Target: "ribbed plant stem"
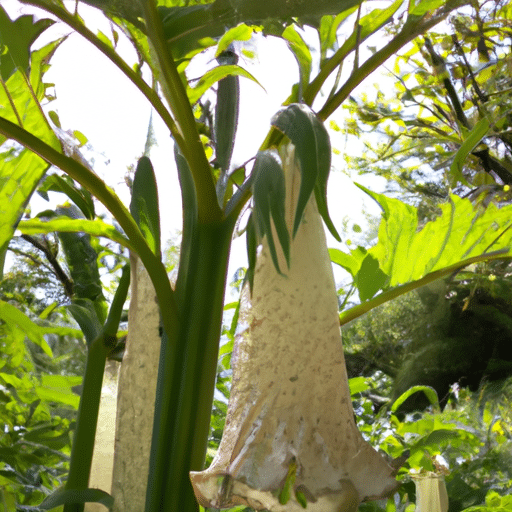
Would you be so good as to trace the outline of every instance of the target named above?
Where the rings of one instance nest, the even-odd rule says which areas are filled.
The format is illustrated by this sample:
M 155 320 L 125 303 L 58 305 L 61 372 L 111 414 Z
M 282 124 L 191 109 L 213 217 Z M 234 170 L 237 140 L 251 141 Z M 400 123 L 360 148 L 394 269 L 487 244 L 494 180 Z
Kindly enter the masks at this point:
M 163 343 L 158 379 L 155 418 L 146 504 L 146 512 L 174 511 L 178 512 L 197 512 L 198 508 L 188 476 L 189 471 L 203 469 L 207 445 L 215 381 L 228 259 L 234 222 L 230 219 L 221 223 L 197 225 L 193 234 L 186 283 L 183 290 L 183 297 L 179 297 L 181 325 L 180 331 Z
M 89 348 L 77 421 L 77 428 L 74 435 L 70 469 L 66 489 L 87 489 L 93 455 L 96 430 L 107 351 L 103 343 L 103 336 L 95 339 Z M 64 512 L 83 512 L 85 504 L 69 504 L 64 506 Z

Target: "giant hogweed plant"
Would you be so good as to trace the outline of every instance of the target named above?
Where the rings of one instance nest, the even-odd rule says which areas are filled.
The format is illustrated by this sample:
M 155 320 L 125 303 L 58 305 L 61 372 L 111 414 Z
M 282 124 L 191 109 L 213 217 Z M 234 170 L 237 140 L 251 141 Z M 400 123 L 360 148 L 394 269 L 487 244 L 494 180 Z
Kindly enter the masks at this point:
M 133 263 L 140 260 L 152 281 L 161 319 L 161 344 L 150 452 L 140 459 L 142 476 L 146 467 L 145 512 L 197 510 L 199 504 L 224 508 L 239 504 L 272 510 L 356 510 L 360 502 L 384 496 L 395 489 L 397 468 L 387 463 L 359 434 L 351 413 L 331 270 L 320 218 L 337 239 L 335 223 L 328 215 L 326 196 L 331 150 L 324 124 L 359 83 L 404 45 L 446 18 L 457 4 L 438 0 L 396 1 L 376 10 L 355 2 L 254 2 L 218 0 L 208 5 L 169 6 L 168 2 L 149 0 L 127 3 L 88 2 L 100 7 L 116 26 L 111 39 L 88 28 L 78 13 L 58 0 L 33 0 L 24 3 L 40 7 L 90 41 L 138 88 L 165 123 L 175 143 L 174 155 L 183 198 L 183 226 L 177 280 L 172 287 L 161 256 L 158 202 L 153 166 L 146 154 L 138 163 L 128 208 L 79 156 L 76 142 L 63 135 L 56 112 L 49 111 L 44 75 L 61 40 L 56 40 L 34 51 L 31 44 L 55 21 L 25 15 L 13 20 L 0 8 L 1 61 L 0 248 L 3 255 L 16 228 L 25 233 L 67 232 L 105 237 L 130 250 Z M 511 237 L 509 208 L 475 211 L 470 202 L 452 197 L 439 218 L 418 231 L 415 208 L 369 192 L 384 209 L 378 244 L 369 250 L 358 249 L 349 254 L 333 251 L 330 257 L 352 273 L 362 304 L 340 316 L 343 323 L 400 294 L 454 272 L 468 264 L 492 258 L 508 257 Z M 98 501 L 111 507 L 113 499 L 105 491 L 88 489 L 104 360 L 113 348 L 130 277 L 126 268 L 111 306 L 100 297 L 85 297 L 70 307 L 88 341 L 88 359 L 67 484 L 41 504 L 45 509 L 64 505 L 65 512 L 83 511 L 84 503 Z M 231 44 L 261 30 L 285 41 L 297 59 L 301 77 L 277 114 L 254 162 L 232 170 L 230 163 L 238 122 L 239 76 L 253 79 L 238 63 Z M 235 382 L 225 439 L 209 471 L 203 473 L 215 384 L 227 267 L 233 233 L 242 211 L 249 204 L 253 211 L 247 227 L 249 262 L 246 303 L 255 300 L 255 310 L 245 309 L 250 328 L 235 344 Z M 56 187 L 74 202 L 82 214 L 20 220 L 26 205 L 51 165 L 72 179 L 57 181 Z M 187 81 L 187 66 L 195 54 L 213 46 L 219 65 L 205 74 L 193 88 Z M 358 48 L 400 13 L 401 29 L 363 62 Z M 327 339 L 317 341 L 328 360 L 308 359 L 300 344 L 306 332 L 315 337 L 328 330 Z M 134 68 L 116 52 L 116 40 L 121 30 L 136 48 L 139 61 Z M 197 100 L 217 82 L 215 123 L 197 121 L 207 111 Z M 300 29 L 304 23 L 316 28 L 319 38 L 319 66 L 314 61 Z M 88 193 L 107 208 L 119 227 L 98 219 L 88 200 Z M 314 381 L 319 371 L 337 405 L 324 417 L 327 397 Z M 453 159 L 461 166 L 474 141 L 470 132 Z M 313 418 L 301 401 L 301 392 L 315 403 Z M 340 69 L 351 54 L 355 63 L 345 78 Z M 138 73 L 144 63 L 151 69 L 151 84 Z M 318 301 L 302 303 L 312 288 L 317 289 Z M 332 75 L 336 79 L 324 96 L 319 93 Z M 343 35 L 339 28 L 345 20 L 354 26 Z M 205 144 L 214 145 L 213 158 Z M 320 274 L 310 273 L 312 266 L 318 267 Z M 257 381 L 263 368 L 265 379 Z

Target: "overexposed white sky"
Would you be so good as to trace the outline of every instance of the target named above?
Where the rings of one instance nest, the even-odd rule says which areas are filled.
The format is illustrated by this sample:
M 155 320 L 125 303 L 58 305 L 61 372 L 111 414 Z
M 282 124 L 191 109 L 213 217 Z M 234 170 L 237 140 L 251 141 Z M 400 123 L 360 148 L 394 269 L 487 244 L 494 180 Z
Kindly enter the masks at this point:
M 45 76 L 45 82 L 55 84 L 53 91 L 57 99 L 48 105 L 48 109 L 57 111 L 63 130 L 79 130 L 87 137 L 92 151 L 87 151 L 85 157 L 94 159 L 93 165 L 95 172 L 103 178 L 128 205 L 130 197 L 123 179 L 128 167 L 135 164 L 143 153 L 151 110 L 150 106 L 142 95 L 110 61 L 78 34 L 73 34 L 68 27 L 61 25 L 51 29 L 54 33 L 71 34 L 56 52 L 51 62 L 52 66 Z M 240 121 L 233 159 L 233 165 L 242 163 L 255 155 L 269 128 L 271 118 L 289 94 L 292 85 L 298 81 L 298 69 L 295 59 L 284 43 L 276 38 L 257 35 L 254 42 L 257 55 L 253 61 L 242 57 L 238 63 L 256 77 L 266 90 L 244 78 L 240 78 L 241 88 Z M 174 163 L 172 140 L 157 114 L 153 114 L 153 120 L 158 146 L 152 149 L 151 157 L 157 176 L 160 199 L 163 240 L 169 239 L 181 226 L 181 197 Z M 356 188 L 344 173 L 334 170 L 329 179 L 329 207 L 335 226 L 340 227 L 345 216 L 349 216 L 354 223 L 365 225 L 362 209 L 364 204 L 367 211 L 375 215 L 381 214 L 378 207 Z M 93 8 L 80 3 L 79 12 L 88 21 L 109 35 L 109 23 Z M 238 267 L 246 265 L 245 240 L 234 241 L 229 272 L 231 276 Z M 189 67 L 200 76 L 202 66 L 214 67 L 213 50 L 198 57 L 199 63 Z M 130 64 L 135 62 L 135 54 L 129 43 L 121 38 L 118 44 L 118 51 Z M 383 182 L 366 177 L 356 178 L 374 190 L 383 190 Z M 2 4 L 12 16 L 18 9 L 16 0 L 2 0 Z M 48 207 L 47 203 L 37 198 L 32 202 L 34 213 Z M 342 158 L 333 156 L 333 169 L 339 169 L 344 165 Z M 341 146 L 338 134 L 333 144 L 342 152 L 348 148 Z M 20 9 L 24 13 L 36 12 L 32 7 L 24 6 Z M 339 246 L 329 234 L 328 246 Z M 339 113 L 333 117 L 342 125 Z M 370 88 L 373 81 L 371 77 L 367 83 Z

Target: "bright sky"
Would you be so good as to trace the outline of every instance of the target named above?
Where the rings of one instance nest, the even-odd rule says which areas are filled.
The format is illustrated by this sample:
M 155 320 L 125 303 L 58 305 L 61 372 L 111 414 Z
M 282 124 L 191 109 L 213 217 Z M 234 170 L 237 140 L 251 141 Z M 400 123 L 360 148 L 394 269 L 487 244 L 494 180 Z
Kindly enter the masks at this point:
M 85 154 L 87 158 L 94 157 L 94 170 L 112 186 L 125 203 L 129 205 L 129 194 L 123 178 L 129 165 L 134 165 L 143 152 L 151 110 L 146 100 L 110 61 L 78 34 L 71 34 L 57 51 L 52 61 L 52 66 L 45 76 L 46 82 L 55 84 L 56 99 L 48 108 L 58 112 L 63 130 L 79 129 L 86 136 L 93 151 Z M 246 79 L 241 78 L 240 122 L 233 160 L 234 165 L 244 162 L 255 154 L 269 128 L 270 119 L 289 94 L 291 87 L 298 79 L 298 67 L 292 54 L 283 42 L 275 38 L 258 35 L 256 41 L 257 58 L 251 61 L 241 57 L 239 64 L 253 74 L 266 90 Z M 174 163 L 172 143 L 167 131 L 158 116 L 154 114 L 153 119 L 158 145 L 151 153 L 159 188 L 163 238 L 167 239 L 181 228 L 181 199 Z M 333 171 L 329 181 L 329 207 L 335 226 L 340 227 L 344 217 L 349 216 L 354 223 L 366 225 L 361 213 L 364 203 L 367 211 L 379 216 L 379 208 L 356 188 L 343 172 Z M 233 244 L 229 279 L 238 267 L 246 265 L 245 240 L 237 239 Z M 92 20 L 105 34 L 110 34 L 109 25 L 94 9 L 80 3 L 79 11 L 87 21 Z M 118 52 L 129 62 L 135 62 L 135 56 L 130 44 L 120 39 Z M 214 66 L 212 51 L 200 56 L 201 64 L 195 67 L 200 77 L 202 65 Z M 357 176 L 357 180 L 375 190 L 382 190 L 383 184 Z M 16 0 L 2 0 L 2 4 L 13 16 Z M 36 201 L 33 206 L 34 213 L 49 206 L 44 201 Z M 332 144 L 342 151 L 344 142 L 335 134 Z M 342 159 L 334 157 L 333 163 L 334 169 L 342 169 Z M 21 12 L 28 13 L 35 12 L 32 7 L 24 6 Z M 329 247 L 338 245 L 329 234 Z M 70 34 L 68 27 L 58 29 L 60 33 Z

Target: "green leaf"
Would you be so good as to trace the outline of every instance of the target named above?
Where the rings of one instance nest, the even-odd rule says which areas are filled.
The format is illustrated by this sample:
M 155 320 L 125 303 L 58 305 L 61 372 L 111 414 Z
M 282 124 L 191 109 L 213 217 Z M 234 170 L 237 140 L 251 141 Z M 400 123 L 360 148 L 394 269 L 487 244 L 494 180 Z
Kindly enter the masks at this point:
M 73 134 L 80 144 L 79 148 L 80 147 L 84 146 L 88 141 L 87 137 L 81 132 L 77 130 L 73 130 Z
M 49 402 L 55 402 L 71 406 L 75 409 L 78 409 L 80 401 L 80 397 L 73 392 L 73 387 L 82 384 L 82 377 L 74 376 L 48 375 L 43 374 L 41 378 L 41 384 L 35 388 L 37 396 L 42 400 Z
M 445 4 L 445 0 L 420 0 L 417 4 L 411 1 L 409 7 L 409 14 L 413 16 L 423 16 L 427 13 L 431 12 Z
M 361 265 L 367 254 L 367 250 L 362 247 L 358 247 L 349 254 L 345 253 L 338 249 L 330 248 L 329 251 L 330 258 L 332 262 L 342 267 L 347 271 L 355 278 L 360 269 Z
M 48 200 L 47 192 L 50 191 L 64 193 L 79 207 L 86 219 L 93 220 L 95 217 L 95 213 L 94 204 L 91 193 L 82 187 L 77 187 L 74 181 L 68 175 L 60 176 L 55 174 L 51 174 L 45 178 L 42 184 L 37 191 L 39 195 Z
M 364 377 L 360 376 L 361 377 L 356 377 L 349 379 L 349 385 L 351 396 L 358 394 L 370 389 L 370 385 L 368 383 L 368 379 Z
M 376 32 L 378 30 L 389 22 L 404 2 L 404 0 L 395 0 L 390 6 L 383 9 L 372 9 L 370 13 L 362 17 L 359 22 L 360 27 L 359 42 L 360 43 Z M 357 39 L 357 35 L 356 31 L 349 37 Z
M 109 47 L 113 49 L 114 49 L 114 45 L 113 43 L 106 34 L 105 34 L 100 30 L 99 29 L 96 35 L 98 39 L 104 43 Z
M 450 176 L 465 185 L 469 186 L 462 173 L 464 162 L 469 154 L 480 142 L 487 133 L 490 127 L 490 122 L 485 116 L 476 124 L 466 136 L 464 141 L 458 150 L 450 167 Z
M 378 291 L 385 288 L 388 277 L 380 268 L 378 260 L 370 254 L 368 253 L 362 262 L 359 270 L 354 280 L 358 290 L 361 302 L 372 298 Z
M 347 56 L 373 34 L 390 21 L 403 3 L 403 0 L 395 0 L 390 6 L 384 9 L 372 9 L 370 13 L 361 18 L 358 25 L 349 37 L 345 41 L 341 47 L 336 53 L 336 63 L 341 65 Z
M 10 303 L 0 300 L 0 318 L 9 325 L 10 329 L 21 331 L 28 339 L 40 347 L 49 357 L 54 357 L 51 349 L 45 340 L 41 328 L 23 313 Z
M 49 510 L 57 507 L 61 505 L 71 504 L 94 503 L 99 503 L 110 509 L 114 503 L 114 497 L 102 490 L 89 488 L 87 489 L 59 489 L 46 498 L 38 507 L 45 510 Z
M 290 462 L 285 480 L 279 494 L 279 503 L 284 506 L 289 500 L 291 496 L 293 491 L 296 478 L 297 468 L 297 464 L 294 457 Z
M 318 210 L 331 233 L 337 240 L 341 240 L 329 216 L 327 206 L 327 183 L 331 162 L 331 148 L 328 134 L 323 124 L 308 106 L 300 104 L 291 104 L 276 114 L 272 120 L 272 124 L 289 138 L 294 145 L 297 158 L 300 164 L 301 178 L 301 183 L 298 197 L 293 229 L 293 236 L 295 236 L 301 221 L 303 212 L 314 189 Z
M 61 151 L 60 143 L 47 122 L 40 104 L 44 97 L 46 88 L 42 81 L 42 75 L 48 67 L 47 62 L 53 54 L 62 40 L 49 44 L 31 54 L 30 67 L 30 79 L 20 70 L 15 71 L 5 83 L 5 87 L 0 87 L 0 101 L 2 117 L 18 125 L 21 120 L 24 128 L 57 150 Z M 49 164 L 31 151 L 8 144 L 3 144 L 7 138 L 0 134 L 0 217 L 2 221 L 0 225 L 0 254 L 4 251 L 31 196 L 45 172 L 49 168 Z M 2 56 L 2 62 L 9 57 Z
M 243 23 L 242 23 L 237 26 L 230 29 L 223 35 L 219 42 L 215 53 L 215 57 L 217 57 L 223 52 L 235 41 L 246 41 L 250 40 L 255 30 L 255 27 L 249 26 Z
M 224 35 L 227 26 L 231 25 L 233 21 L 233 10 L 222 2 L 216 2 L 208 5 L 195 5 L 183 7 L 170 6 L 158 8 L 162 20 L 165 38 L 172 44 L 173 55 L 176 60 L 180 60 L 185 56 L 189 57 L 197 51 L 216 44 L 215 38 Z
M 70 443 L 70 438 L 68 430 L 62 433 L 57 432 L 54 424 L 48 422 L 48 424 L 33 428 L 23 435 L 23 440 L 29 441 L 43 445 L 55 450 L 61 450 Z M 41 402 L 41 399 L 37 399 L 31 406 L 35 410 Z M 62 454 L 62 458 L 65 459 L 66 455 Z
M 427 398 L 434 407 L 439 407 L 439 403 L 437 393 L 433 387 L 427 386 L 422 385 L 420 386 L 414 386 L 409 389 L 400 396 L 393 404 L 390 411 L 394 412 L 412 395 L 418 392 L 423 392 Z
M 157 257 L 161 258 L 161 244 L 160 223 L 158 193 L 156 179 L 152 164 L 148 157 L 143 156 L 138 163 L 133 182 L 132 193 L 132 197 L 130 205 L 130 211 L 153 252 Z
M 248 78 L 253 81 L 265 90 L 263 87 L 253 75 L 241 67 L 233 64 L 234 65 L 223 65 L 213 68 L 203 75 L 194 88 L 189 88 L 187 92 L 189 99 L 192 104 L 196 103 L 205 92 L 213 85 L 220 80 L 228 76 L 242 76 Z
M 388 285 L 391 287 L 417 280 L 435 271 L 454 265 L 458 262 L 488 253 L 503 250 L 503 257 L 511 254 L 512 238 L 512 205 L 498 207 L 491 203 L 486 209 L 475 208 L 469 199 L 462 199 L 453 194 L 447 203 L 440 204 L 441 215 L 434 220 L 426 223 L 421 230 L 417 229 L 418 223 L 417 212 L 414 207 L 401 202 L 369 191 L 364 187 L 357 185 L 377 201 L 383 210 L 383 216 L 379 230 L 379 242 L 367 252 L 378 259 L 380 268 L 390 279 Z
M 299 65 L 301 90 L 304 91 L 309 82 L 311 72 L 312 62 L 311 52 L 301 36 L 296 30 L 293 25 L 289 25 L 283 32 L 282 36 L 287 42 L 288 46 L 293 53 Z
M 35 16 L 31 15 L 23 15 L 12 21 L 9 17 L 4 9 L 0 6 L 0 48 L 2 48 L 2 54 L 0 60 L 0 75 L 4 82 L 18 69 L 26 73 L 28 71 L 30 59 L 30 48 L 32 44 L 42 32 L 55 23 L 52 19 L 41 19 L 35 22 Z
M 48 99 L 46 95 L 47 87 L 42 80 L 45 71 L 49 68 L 48 62 L 64 39 L 61 39 L 50 43 L 38 50 L 31 52 L 30 69 L 30 77 L 26 75 L 24 71 L 18 70 L 14 72 L 0 89 L 0 105 L 2 105 L 1 117 L 22 127 L 60 152 L 62 148 L 57 137 L 51 128 L 42 108 L 41 102 Z M 3 134 L 0 138 L 0 145 L 6 140 Z
M 21 221 L 18 227 L 21 233 L 29 235 L 50 233 L 55 232 L 78 233 L 86 233 L 90 235 L 107 238 L 131 250 L 132 250 L 131 244 L 127 238 L 113 226 L 108 224 L 101 220 L 71 219 L 64 216 L 60 216 L 47 220 L 36 218 L 25 221 Z
M 286 261 L 289 267 L 290 238 L 285 220 L 285 181 L 284 174 L 277 156 L 274 152 L 268 150 L 258 153 L 253 170 L 254 181 L 252 187 L 254 204 L 252 218 L 256 228 L 257 235 L 261 239 L 266 235 L 269 249 L 276 270 L 281 273 L 272 231 L 272 220 Z
M 411 448 L 420 449 L 424 449 L 430 447 L 437 449 L 456 439 L 460 439 L 460 431 L 456 430 L 442 429 L 437 429 L 430 433 L 426 436 L 420 439 L 418 442 L 411 446 Z
M 41 178 L 50 165 L 33 153 L 26 149 L 19 151 L 13 149 L 0 154 L 0 217 L 2 221 L 0 225 L 0 251 L 5 250 L 17 226 L 22 213 Z
M 338 40 L 338 29 L 345 19 L 358 10 L 358 5 L 342 12 L 336 16 L 332 15 L 322 17 L 318 31 L 321 47 L 321 65 L 323 64 L 327 56 L 327 51 L 334 48 Z
M 296 489 L 295 492 L 295 497 L 297 501 L 302 507 L 306 509 L 307 507 L 307 499 L 305 493 L 299 489 Z

